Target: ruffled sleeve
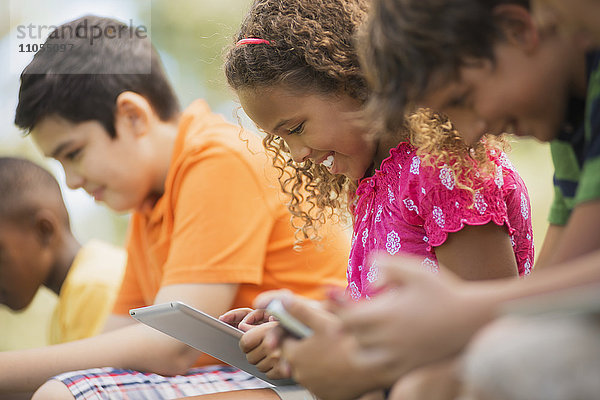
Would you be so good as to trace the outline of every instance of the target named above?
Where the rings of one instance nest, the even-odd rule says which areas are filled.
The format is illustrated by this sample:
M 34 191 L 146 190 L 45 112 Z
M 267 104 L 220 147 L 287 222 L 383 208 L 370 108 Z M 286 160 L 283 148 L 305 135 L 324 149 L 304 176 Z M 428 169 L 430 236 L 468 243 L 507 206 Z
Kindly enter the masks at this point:
M 446 166 L 439 167 L 421 166 L 419 174 L 414 176 L 410 185 L 409 198 L 404 200 L 405 203 L 412 203 L 418 208 L 430 246 L 437 247 L 446 241 L 448 233 L 460 231 L 465 225 L 485 225 L 491 221 L 500 226 L 507 225 L 509 235 L 513 233 L 508 217 L 507 206 L 504 197 L 505 186 L 503 180 L 503 168 L 498 165 L 494 177 L 478 180 L 478 173 L 473 187 L 478 188 L 472 191 L 458 186 L 452 169 Z

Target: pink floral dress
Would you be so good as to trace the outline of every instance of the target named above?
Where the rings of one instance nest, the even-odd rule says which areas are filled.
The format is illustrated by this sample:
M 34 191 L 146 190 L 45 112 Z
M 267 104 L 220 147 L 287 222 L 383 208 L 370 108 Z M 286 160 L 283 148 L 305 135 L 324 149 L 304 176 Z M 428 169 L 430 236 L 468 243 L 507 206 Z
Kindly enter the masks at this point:
M 520 275 L 528 275 L 533 265 L 534 251 L 529 196 L 524 183 L 504 153 L 489 151 L 489 157 L 496 165 L 495 173 L 483 180 L 474 193 L 457 186 L 451 169 L 444 167 L 423 166 L 415 148 L 404 141 L 390 151 L 390 156 L 384 160 L 373 176 L 359 181 L 354 207 L 354 229 L 347 273 L 348 286 L 347 291 L 353 299 L 368 298 L 373 293 L 369 286 L 378 279 L 378 267 L 367 256 L 376 251 L 384 251 L 391 255 L 405 252 L 421 257 L 423 268 L 433 272 L 438 272 L 438 264 L 434 248 L 444 243 L 449 232 L 457 232 L 466 225 L 484 225 L 491 221 L 500 226 L 506 226 L 513 248 Z

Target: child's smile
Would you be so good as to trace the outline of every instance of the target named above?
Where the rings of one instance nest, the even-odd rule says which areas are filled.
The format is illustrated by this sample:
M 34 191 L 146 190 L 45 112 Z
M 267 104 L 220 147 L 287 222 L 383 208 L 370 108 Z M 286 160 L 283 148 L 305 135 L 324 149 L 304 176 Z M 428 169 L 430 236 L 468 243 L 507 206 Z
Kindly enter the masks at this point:
M 375 155 L 375 143 L 360 125 L 357 112 L 361 110 L 361 103 L 346 95 L 331 95 L 311 93 L 297 93 L 281 86 L 275 88 L 242 90 L 238 93 L 242 107 L 259 128 L 268 133 L 283 138 L 294 161 L 300 163 L 310 159 L 316 164 L 321 164 L 333 174 L 342 174 L 354 180 L 362 178 L 371 164 Z
M 72 189 L 82 188 L 98 202 L 103 202 L 116 211 L 129 211 L 141 206 L 151 190 L 151 174 L 143 171 L 152 171 L 139 166 L 145 163 L 150 163 L 143 149 L 143 145 L 132 136 L 122 133 L 118 138 L 111 138 L 98 122 L 92 121 L 73 123 L 58 117 L 46 117 L 37 124 L 32 135 L 37 144 L 45 154 L 60 161 L 65 171 L 67 185 Z

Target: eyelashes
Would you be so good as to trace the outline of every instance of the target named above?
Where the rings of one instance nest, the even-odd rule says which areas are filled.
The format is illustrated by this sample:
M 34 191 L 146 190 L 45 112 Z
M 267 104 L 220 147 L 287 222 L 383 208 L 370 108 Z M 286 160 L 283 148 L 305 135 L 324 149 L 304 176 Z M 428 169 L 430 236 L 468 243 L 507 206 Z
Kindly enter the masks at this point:
M 65 157 L 65 158 L 69 160 L 73 160 L 80 152 L 80 149 L 76 149 L 78 150 L 75 150 L 66 154 Z
M 290 130 L 289 131 L 289 135 L 297 135 L 301 134 L 304 130 L 305 122 L 302 122 L 296 127 Z

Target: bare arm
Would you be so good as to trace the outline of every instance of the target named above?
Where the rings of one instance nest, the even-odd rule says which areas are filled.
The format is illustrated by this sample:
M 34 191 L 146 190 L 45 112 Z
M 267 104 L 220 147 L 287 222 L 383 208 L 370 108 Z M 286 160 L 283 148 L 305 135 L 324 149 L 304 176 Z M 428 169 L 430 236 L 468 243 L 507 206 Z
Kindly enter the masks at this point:
M 379 260 L 382 275 L 381 283 L 396 287 L 367 302 L 349 305 L 338 312 L 344 327 L 353 333 L 358 342 L 358 350 L 351 354 L 353 364 L 370 367 L 391 384 L 400 376 L 415 368 L 454 355 L 466 345 L 475 332 L 496 317 L 500 307 L 505 302 L 525 297 L 593 283 L 600 283 L 600 250 L 572 261 L 536 271 L 527 279 L 509 279 L 474 282 L 461 281 L 450 274 L 433 275 L 414 266 L 415 261 L 405 257 L 386 257 Z M 439 332 L 444 332 L 443 338 Z
M 438 260 L 449 267 L 449 269 L 467 279 L 487 279 L 517 276 L 517 268 L 514 254 L 509 237 L 504 227 L 492 223 L 481 226 L 467 226 L 460 231 L 449 235 L 447 241 L 436 249 Z M 316 330 L 315 337 L 298 342 L 288 340 L 286 359 L 293 365 L 294 373 L 294 378 L 318 394 L 330 396 L 336 395 L 343 391 L 356 395 L 371 388 L 356 387 L 349 383 L 355 381 L 348 376 L 361 371 L 358 375 L 365 374 L 360 369 L 349 369 L 343 357 L 334 357 L 330 363 L 318 366 L 314 364 L 315 355 L 326 351 L 330 352 L 340 349 L 341 338 L 333 334 L 331 330 L 321 328 L 329 325 L 324 322 L 318 320 L 312 322 L 320 327 Z M 322 378 L 324 373 L 331 375 L 339 374 L 343 389 L 338 385 L 333 385 L 329 380 L 323 385 Z M 383 315 L 383 324 L 387 323 L 390 317 Z M 346 368 L 341 368 L 339 364 L 346 365 Z M 397 333 L 390 332 L 394 337 Z
M 579 204 L 573 211 L 566 226 L 562 230 L 560 240 L 556 240 L 555 247 L 552 257 L 549 258 L 546 265 L 556 264 L 564 262 L 591 252 L 600 249 L 600 200 Z
M 535 267 L 536 269 L 550 264 L 555 254 L 557 248 L 563 236 L 564 230 L 564 226 L 556 225 L 549 225 L 545 235 L 541 250 L 539 252 L 536 258 Z
M 435 250 L 440 263 L 462 278 L 468 280 L 481 280 L 503 278 L 519 275 L 512 246 L 505 229 L 494 224 L 488 224 L 484 226 L 469 226 L 458 232 L 450 234 L 447 241 Z M 448 400 L 456 398 L 460 390 L 461 383 L 457 374 L 459 358 L 450 358 L 418 368 L 401 377 L 394 386 L 389 399 L 411 399 Z
M 33 391 L 50 377 L 62 372 L 102 366 L 110 366 L 118 368 L 129 368 L 142 371 L 151 371 L 166 375 L 172 375 L 186 371 L 195 361 L 201 353 L 184 344 L 140 323 L 135 323 L 88 339 L 36 349 L 0 353 L 0 393 Z M 181 300 L 216 317 L 231 307 L 238 285 L 222 284 L 185 284 L 168 286 L 161 289 L 155 300 L 155 304 L 175 300 Z
M 481 226 L 467 226 L 457 232 L 449 234 L 445 243 L 435 249 L 436 255 L 442 268 L 446 268 L 462 278 L 468 280 L 481 280 L 494 279 L 518 276 L 518 270 L 513 249 L 505 227 L 491 223 Z M 419 368 L 403 376 L 398 376 L 399 380 L 395 385 L 390 397 L 394 399 L 434 399 L 439 400 L 454 399 L 458 394 L 460 383 L 456 373 L 456 359 L 452 359 Z
M 107 319 L 104 325 L 102 332 L 103 333 L 109 332 L 118 329 L 132 325 L 138 323 L 134 319 L 128 316 L 121 315 L 111 314 Z
M 458 232 L 450 233 L 446 241 L 440 246 L 435 248 L 436 255 L 440 264 L 453 272 L 460 277 L 467 280 L 479 280 L 509 277 L 518 275 L 518 271 L 514 253 L 506 228 L 492 223 L 480 226 L 466 226 Z

